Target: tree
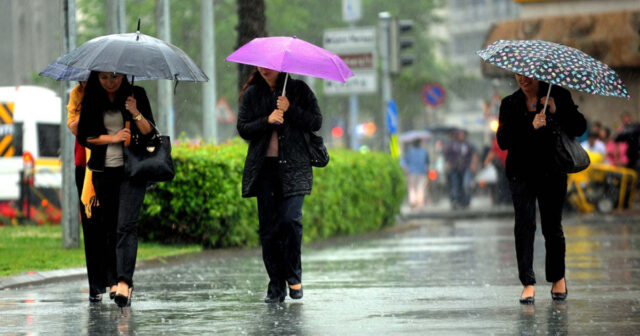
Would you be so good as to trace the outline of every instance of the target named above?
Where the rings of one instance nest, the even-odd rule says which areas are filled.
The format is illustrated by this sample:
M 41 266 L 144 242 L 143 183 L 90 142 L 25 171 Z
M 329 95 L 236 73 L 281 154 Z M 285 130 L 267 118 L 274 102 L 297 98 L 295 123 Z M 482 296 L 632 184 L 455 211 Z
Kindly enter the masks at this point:
M 237 40 L 236 49 L 239 48 L 253 39 L 257 37 L 262 37 L 267 36 L 266 26 L 265 7 L 264 0 L 237 0 L 237 5 L 238 25 L 236 26 L 237 34 Z M 248 79 L 253 68 L 254 67 L 241 64 L 238 64 L 238 87 L 241 88 Z

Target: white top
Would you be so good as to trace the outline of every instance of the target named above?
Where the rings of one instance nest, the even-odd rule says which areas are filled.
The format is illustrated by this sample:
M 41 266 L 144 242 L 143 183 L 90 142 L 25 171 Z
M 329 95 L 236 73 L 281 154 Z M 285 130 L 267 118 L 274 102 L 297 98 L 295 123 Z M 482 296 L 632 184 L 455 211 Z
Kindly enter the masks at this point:
M 605 145 L 601 140 L 597 139 L 592 146 L 589 144 L 588 140 L 582 141 L 581 145 L 584 149 L 592 153 L 598 153 L 604 155 L 606 155 L 606 147 Z
M 107 147 L 105 162 L 105 167 L 119 167 L 124 165 L 123 156 L 123 142 L 118 142 L 120 143 L 108 144 Z M 109 110 L 105 111 L 104 118 L 104 123 L 108 134 L 111 135 L 115 134 L 119 131 L 124 128 L 124 123 L 121 112 L 117 110 Z

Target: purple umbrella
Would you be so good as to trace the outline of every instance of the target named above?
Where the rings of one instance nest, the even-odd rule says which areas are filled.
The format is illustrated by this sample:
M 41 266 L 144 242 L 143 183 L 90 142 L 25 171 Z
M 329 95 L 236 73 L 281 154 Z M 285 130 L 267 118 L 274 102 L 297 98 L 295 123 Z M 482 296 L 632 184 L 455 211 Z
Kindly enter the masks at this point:
M 234 52 L 225 59 L 228 61 L 262 67 L 282 72 L 298 74 L 343 82 L 348 78 L 353 76 L 352 72 L 340 57 L 324 49 L 295 37 L 289 37 L 279 36 L 273 37 L 255 38 Z

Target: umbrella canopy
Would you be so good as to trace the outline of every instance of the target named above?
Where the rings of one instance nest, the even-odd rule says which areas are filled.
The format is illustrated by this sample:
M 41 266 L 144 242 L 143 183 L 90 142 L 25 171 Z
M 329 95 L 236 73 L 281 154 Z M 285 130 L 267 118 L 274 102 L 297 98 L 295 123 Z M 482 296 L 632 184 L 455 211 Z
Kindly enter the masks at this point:
M 75 68 L 59 63 L 59 60 L 65 56 L 61 56 L 53 62 L 48 65 L 39 75 L 61 81 L 86 81 L 92 71 L 88 70 Z
M 551 42 L 536 40 L 499 40 L 476 52 L 484 60 L 499 67 L 528 77 L 533 78 L 553 84 L 597 95 L 631 98 L 628 92 L 618 75 L 607 65 L 577 49 Z
M 225 59 L 228 61 L 261 67 L 283 72 L 309 76 L 343 82 L 348 78 L 353 76 L 352 72 L 340 57 L 324 49 L 295 37 L 273 37 L 255 38 L 231 54 Z
M 130 33 L 126 34 L 115 34 L 98 37 L 87 42 L 68 54 L 61 57 L 57 62 L 74 68 L 87 70 L 120 73 L 134 76 L 138 79 L 165 79 L 185 81 L 207 82 L 208 78 L 198 66 L 180 49 L 166 42 L 144 34 Z
M 399 141 L 404 143 L 408 142 L 412 142 L 416 140 L 426 140 L 430 138 L 432 133 L 426 130 L 412 130 L 406 132 L 399 135 L 398 139 Z
M 55 61 L 49 64 L 43 71 L 39 73 L 40 76 L 47 77 L 60 81 L 87 81 L 91 71 L 89 70 L 79 69 L 59 63 L 59 60 L 65 56 L 61 56 Z M 135 80 L 149 80 L 152 78 L 145 77 L 136 77 Z M 130 81 L 132 80 L 131 75 L 128 75 Z

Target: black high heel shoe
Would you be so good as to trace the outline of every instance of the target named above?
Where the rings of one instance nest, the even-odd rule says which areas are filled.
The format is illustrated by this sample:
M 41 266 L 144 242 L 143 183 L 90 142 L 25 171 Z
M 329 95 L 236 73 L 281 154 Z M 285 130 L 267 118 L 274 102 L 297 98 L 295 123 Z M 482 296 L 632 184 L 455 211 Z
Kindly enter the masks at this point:
M 109 295 L 109 296 L 111 300 L 114 300 L 116 293 L 117 289 L 117 285 L 116 288 L 116 290 L 112 292 L 110 290 Z
M 128 297 L 121 294 L 115 294 L 114 301 L 120 308 L 129 307 L 131 306 L 131 299 L 133 288 L 134 287 L 129 287 L 129 293 Z
M 534 291 L 534 295 L 526 297 L 520 297 L 519 302 L 524 305 L 533 305 L 535 302 L 535 289 Z
M 300 289 L 294 289 L 290 287 L 289 288 L 289 296 L 293 299 L 301 299 L 303 296 L 303 289 L 301 285 Z
M 554 293 L 552 288 L 551 292 L 551 296 L 552 300 L 557 301 L 565 301 L 568 295 L 568 289 L 566 281 L 566 279 L 564 279 L 565 283 L 565 292 L 563 293 Z
M 97 303 L 102 301 L 102 294 L 99 294 L 94 296 L 92 295 L 89 296 L 89 301 L 92 303 Z

